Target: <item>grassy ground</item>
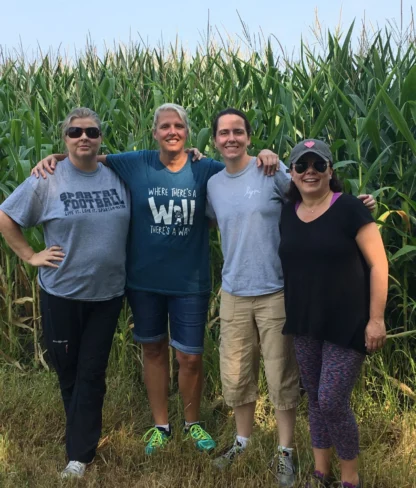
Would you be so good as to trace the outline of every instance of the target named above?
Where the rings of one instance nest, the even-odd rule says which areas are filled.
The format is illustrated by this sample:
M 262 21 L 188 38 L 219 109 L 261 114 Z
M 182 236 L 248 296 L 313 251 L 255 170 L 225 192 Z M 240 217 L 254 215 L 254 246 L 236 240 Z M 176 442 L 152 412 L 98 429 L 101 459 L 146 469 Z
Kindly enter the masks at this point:
M 60 481 L 59 474 L 65 463 L 63 408 L 61 404 L 55 375 L 44 371 L 25 374 L 3 367 L 0 371 L 0 487 L 5 488 L 42 488 L 70 486 L 110 488 L 183 487 L 268 487 L 276 486 L 268 464 L 274 453 L 276 442 L 273 415 L 267 400 L 260 400 L 256 414 L 256 427 L 251 448 L 226 472 L 217 472 L 211 465 L 209 456 L 198 453 L 189 442 L 183 442 L 180 433 L 182 418 L 178 394 L 172 394 L 170 401 L 171 420 L 176 428 L 175 439 L 164 452 L 150 457 L 145 456 L 141 437 L 152 423 L 143 388 L 136 379 L 110 371 L 108 381 L 108 392 L 105 405 L 103 436 L 95 462 L 88 470 L 84 480 Z M 412 488 L 416 487 L 416 411 L 408 407 L 406 413 L 398 414 L 397 408 L 387 401 L 381 406 L 368 392 L 355 392 L 354 402 L 360 424 L 362 451 L 361 462 L 365 488 Z M 220 398 L 204 402 L 202 415 L 208 429 L 218 441 L 220 451 L 233 440 L 234 424 L 231 414 Z M 296 435 L 297 461 L 300 471 L 300 487 L 303 476 L 310 471 L 312 464 L 306 416 L 306 407 L 304 399 L 300 409 Z

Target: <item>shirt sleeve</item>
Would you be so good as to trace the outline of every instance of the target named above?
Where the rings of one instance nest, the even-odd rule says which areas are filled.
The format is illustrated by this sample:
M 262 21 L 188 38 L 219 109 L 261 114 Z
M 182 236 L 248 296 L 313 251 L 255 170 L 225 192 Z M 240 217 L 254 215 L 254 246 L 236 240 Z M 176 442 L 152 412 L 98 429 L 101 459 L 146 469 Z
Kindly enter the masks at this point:
M 211 202 L 210 198 L 209 185 L 207 188 L 206 211 L 205 215 L 211 220 L 217 220 L 216 217 L 216 215 Z
M 45 215 L 45 207 L 42 201 L 46 201 L 48 189 L 48 179 L 45 180 L 41 178 L 37 179 L 32 175 L 16 188 L 16 189 L 3 203 L 0 207 L 1 210 L 20 226 L 24 228 L 32 227 L 43 223 Z
M 224 163 L 221 162 L 213 159 L 209 158 L 210 163 L 209 177 L 210 177 L 216 174 L 224 169 L 225 167 Z
M 151 157 L 153 151 L 141 150 L 143 151 L 138 151 L 126 152 L 117 154 L 107 155 L 106 161 L 109 167 L 128 185 L 132 178 L 136 173 L 138 169 L 138 165 L 143 164 L 147 159 Z
M 360 228 L 369 223 L 374 222 L 374 218 L 372 217 L 371 213 L 368 209 L 359 199 L 355 197 L 350 195 L 345 195 L 349 198 L 346 199 L 347 210 L 346 221 L 349 235 L 355 238 Z
M 291 179 L 290 175 L 287 171 L 288 169 L 286 165 L 280 160 L 280 165 L 279 169 L 274 176 L 275 190 L 277 194 L 281 200 L 286 201 L 286 194 L 288 190 Z

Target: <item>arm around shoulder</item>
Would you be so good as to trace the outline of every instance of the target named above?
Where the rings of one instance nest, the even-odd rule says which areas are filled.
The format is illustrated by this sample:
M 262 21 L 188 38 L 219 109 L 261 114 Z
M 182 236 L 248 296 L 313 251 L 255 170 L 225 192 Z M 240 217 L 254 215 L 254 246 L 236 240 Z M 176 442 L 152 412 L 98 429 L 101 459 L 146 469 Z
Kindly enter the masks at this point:
M 57 162 L 63 161 L 66 157 L 66 154 L 52 154 L 43 159 L 37 163 L 31 171 L 31 175 L 34 175 L 37 179 L 41 175 L 45 180 L 47 177 L 46 173 L 53 174 L 56 167 Z
M 97 161 L 103 164 L 104 165 L 109 167 L 110 166 L 107 161 L 107 155 L 98 155 L 97 157 Z
M 276 172 L 274 176 L 274 181 L 275 187 L 279 195 L 281 196 L 282 200 L 286 200 L 286 194 L 288 190 L 291 181 L 291 177 L 289 173 L 288 174 L 288 169 L 286 165 L 282 162 L 280 162 L 280 167 Z
M 375 211 L 376 205 L 376 201 L 372 195 L 370 194 L 362 194 L 357 196 L 357 197 L 372 213 Z
M 264 174 L 268 176 L 272 176 L 279 170 L 280 166 L 280 162 L 278 154 L 275 153 L 268 149 L 263 149 L 259 153 L 256 161 L 259 168 L 262 164 L 264 168 Z
M 119 175 L 126 182 L 137 175 L 137 171 L 141 171 L 142 163 L 148 163 L 154 160 L 158 160 L 158 151 L 142 150 L 137 151 L 131 151 L 114 154 L 102 155 L 97 156 L 97 160 L 111 169 Z

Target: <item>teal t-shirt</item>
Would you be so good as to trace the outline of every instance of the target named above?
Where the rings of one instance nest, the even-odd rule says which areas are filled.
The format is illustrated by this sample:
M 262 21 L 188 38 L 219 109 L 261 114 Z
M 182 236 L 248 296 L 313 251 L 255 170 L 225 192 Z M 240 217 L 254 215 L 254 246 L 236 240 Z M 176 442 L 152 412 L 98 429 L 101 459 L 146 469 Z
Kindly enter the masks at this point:
M 210 291 L 209 260 L 209 220 L 205 217 L 207 182 L 209 178 L 223 169 L 225 165 L 212 159 L 204 158 L 197 162 L 192 162 L 190 156 L 184 167 L 179 172 L 173 172 L 166 168 L 160 160 L 158 151 L 143 150 L 107 156 L 108 165 L 124 180 L 131 193 L 131 221 L 127 252 L 127 288 L 173 295 L 200 294 Z

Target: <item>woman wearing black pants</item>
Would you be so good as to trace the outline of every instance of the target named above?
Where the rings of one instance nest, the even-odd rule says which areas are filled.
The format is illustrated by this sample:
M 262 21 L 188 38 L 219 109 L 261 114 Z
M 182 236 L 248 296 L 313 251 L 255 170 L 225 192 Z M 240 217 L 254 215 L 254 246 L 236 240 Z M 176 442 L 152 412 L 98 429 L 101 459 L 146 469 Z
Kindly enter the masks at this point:
M 32 176 L 19 186 L 0 207 L 0 231 L 9 245 L 22 260 L 40 269 L 38 279 L 41 290 L 41 307 L 44 335 L 51 360 L 57 372 L 66 414 L 66 445 L 69 462 L 61 477 L 83 477 L 87 464 L 93 461 L 101 432 L 103 399 L 106 391 L 105 372 L 124 292 L 125 280 L 125 253 L 130 215 L 130 198 L 125 186 L 116 174 L 97 161 L 97 155 L 101 142 L 100 122 L 96 113 L 84 107 L 72 111 L 63 122 L 63 135 L 69 156 L 60 164 L 52 178 L 40 179 Z M 36 254 L 22 235 L 21 228 L 43 225 L 46 249 Z

